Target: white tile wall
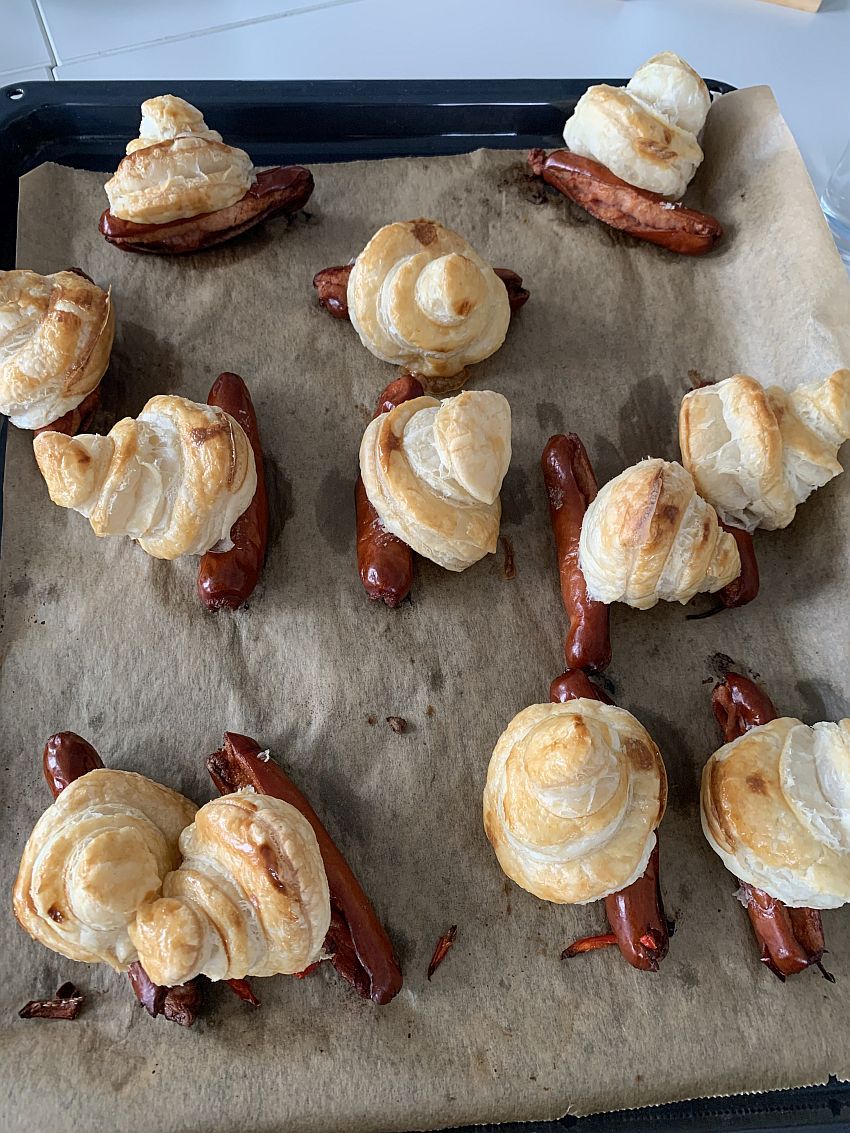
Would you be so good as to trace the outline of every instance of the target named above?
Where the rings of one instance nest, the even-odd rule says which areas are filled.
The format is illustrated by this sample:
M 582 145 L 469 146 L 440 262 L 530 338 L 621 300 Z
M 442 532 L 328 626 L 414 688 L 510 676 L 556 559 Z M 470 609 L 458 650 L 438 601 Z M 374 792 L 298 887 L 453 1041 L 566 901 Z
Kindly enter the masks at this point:
M 39 81 L 51 81 L 55 78 L 50 67 L 45 66 L 33 68 L 14 70 L 0 74 L 0 88 L 24 84 L 28 82 Z
M 54 62 L 45 37 L 38 14 L 31 0 L 0 0 L 0 75 L 31 68 L 37 65 L 51 66 Z

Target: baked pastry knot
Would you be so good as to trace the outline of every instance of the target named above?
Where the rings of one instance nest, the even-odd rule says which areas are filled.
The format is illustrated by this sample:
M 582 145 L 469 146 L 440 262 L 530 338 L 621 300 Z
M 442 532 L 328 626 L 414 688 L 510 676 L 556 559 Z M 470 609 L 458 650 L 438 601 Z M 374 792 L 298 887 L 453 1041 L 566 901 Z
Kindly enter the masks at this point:
M 224 144 L 219 133 L 208 129 L 199 110 L 182 99 L 171 95 L 162 95 L 143 102 L 139 137 L 126 146 L 127 155 L 105 187 L 112 215 L 120 219 L 143 224 L 161 224 L 226 208 L 240 200 L 256 179 L 251 159 L 243 150 Z
M 137 774 L 109 769 L 92 770 L 66 787 L 38 821 L 25 847 L 13 893 L 14 916 L 30 936 L 54 951 L 75 961 L 106 963 L 118 970 L 127 968 L 138 956 L 128 933 L 139 906 L 158 897 L 164 877 L 180 863 L 178 837 L 195 816 L 196 807 L 180 794 Z
M 504 872 L 519 885 L 541 899 L 560 903 L 585 904 L 622 890 L 643 875 L 656 841 L 655 831 L 665 811 L 667 788 L 666 774 L 660 752 L 645 729 L 628 711 L 583 697 L 566 703 L 532 705 L 516 715 L 499 738 L 490 761 L 484 795 L 484 827 Z
M 414 398 L 375 418 L 365 430 L 360 449 L 360 469 L 367 496 L 384 527 L 419 553 L 449 570 L 462 571 L 496 549 L 501 515 L 499 492 L 511 459 L 511 420 L 509 402 L 500 394 L 487 391 L 467 391 L 441 402 L 431 397 Z
M 580 99 L 564 130 L 564 141 L 573 152 L 600 162 L 618 177 L 632 185 L 675 200 L 682 196 L 704 157 L 697 138 L 704 125 L 711 101 L 709 91 L 700 76 L 683 60 L 671 52 L 664 52 L 653 57 L 638 69 L 625 88 L 602 84 L 591 86 Z
M 850 901 L 850 719 L 835 723 L 820 722 L 810 727 L 793 718 L 779 718 L 755 728 L 715 752 L 702 771 L 701 814 L 704 835 L 730 871 L 742 881 L 793 907 L 836 908 Z
M 56 421 L 78 406 L 98 386 L 108 366 L 116 323 L 109 293 L 75 272 L 63 271 L 45 277 L 29 270 L 0 271 L 0 410 L 19 428 L 37 429 Z
M 367 349 L 380 359 L 406 367 L 431 383 L 436 392 L 448 392 L 463 384 L 465 367 L 489 357 L 502 345 L 509 325 L 510 307 L 506 287 L 493 270 L 460 235 L 431 220 L 423 219 L 388 224 L 377 232 L 357 258 L 348 280 L 347 300 L 350 319 Z
M 697 593 L 718 591 L 740 575 L 740 556 L 733 537 L 720 528 L 715 511 L 697 493 L 691 476 L 679 463 L 648 458 L 623 472 L 603 487 L 584 515 L 579 544 L 579 560 L 590 598 L 607 603 L 620 601 L 641 610 L 653 607 L 660 600 L 688 603 Z
M 162 898 L 142 907 L 130 932 L 144 969 L 156 984 L 171 986 L 203 974 L 214 980 L 297 973 L 320 958 L 330 923 L 329 888 L 317 840 L 309 823 L 290 803 L 245 789 L 209 802 L 197 812 L 194 823 L 180 835 L 181 866 L 165 879 Z
M 159 395 L 148 401 L 138 419 L 126 418 L 117 422 L 108 435 L 82 434 L 72 439 L 56 432 L 44 432 L 34 439 L 34 453 L 54 503 L 86 515 L 96 535 L 130 535 L 153 558 L 173 559 L 183 555 L 200 555 L 220 543 L 227 549 L 231 527 L 247 508 L 256 490 L 256 465 L 251 445 L 241 426 L 223 410 L 172 395 Z
M 790 393 L 779 387 L 764 388 L 755 378 L 739 374 L 720 382 L 694 390 L 684 397 L 680 411 L 679 432 L 683 463 L 693 477 L 699 493 L 713 505 L 724 522 L 747 530 L 784 528 L 794 519 L 797 505 L 805 501 L 813 491 L 844 471 L 836 457 L 841 444 L 850 437 L 850 369 L 839 369 L 822 381 L 800 385 Z

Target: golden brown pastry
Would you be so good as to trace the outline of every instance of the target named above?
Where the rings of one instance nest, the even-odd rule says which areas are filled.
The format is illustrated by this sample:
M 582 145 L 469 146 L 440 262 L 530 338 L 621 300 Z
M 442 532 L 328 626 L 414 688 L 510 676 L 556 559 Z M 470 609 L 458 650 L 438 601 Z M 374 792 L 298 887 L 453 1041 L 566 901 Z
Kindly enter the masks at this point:
M 224 144 L 220 134 L 207 128 L 200 111 L 186 101 L 172 95 L 163 95 L 143 102 L 139 137 L 126 146 L 127 155 L 105 187 L 112 215 L 120 219 L 143 224 L 161 224 L 226 208 L 240 200 L 255 181 L 256 175 L 250 158 L 243 150 Z
M 330 923 L 330 902 L 328 884 L 317 840 L 310 825 L 295 807 L 277 798 L 243 789 L 205 804 L 179 838 L 183 864 L 165 879 L 162 898 L 142 907 L 129 933 L 145 970 L 156 984 L 172 986 L 203 974 L 214 980 L 297 973 L 320 958 Z
M 720 528 L 714 509 L 697 494 L 691 476 L 680 464 L 649 458 L 628 469 L 605 485 L 585 513 L 580 536 L 579 559 L 589 598 L 607 603 L 620 601 L 639 609 L 649 609 L 660 600 L 688 603 L 698 592 L 717 592 L 740 575 L 741 566 L 739 553 L 732 536 Z
M 68 785 L 38 821 L 26 845 L 13 893 L 14 913 L 22 927 L 37 941 L 70 959 L 92 963 L 102 962 L 123 970 L 138 957 L 128 932 L 139 906 L 158 897 L 164 877 L 179 865 L 178 837 L 195 816 L 196 807 L 185 797 L 140 775 L 116 770 L 94 770 Z
M 347 284 L 347 302 L 350 319 L 367 349 L 378 358 L 410 369 L 430 383 L 435 392 L 448 392 L 464 384 L 466 367 L 492 355 L 504 342 L 510 318 L 510 306 L 506 287 L 493 270 L 460 235 L 431 220 L 423 219 L 388 224 L 377 232 L 357 258 Z
M 675 199 L 682 196 L 704 156 L 696 137 L 703 128 L 710 105 L 710 94 L 702 79 L 686 62 L 670 51 L 655 56 L 637 70 L 625 89 L 604 84 L 591 86 L 579 100 L 564 129 L 564 141 L 573 152 L 600 162 L 618 177 L 632 185 Z
M 790 393 L 777 386 L 765 388 L 754 378 L 741 374 L 694 390 L 683 398 L 678 424 L 683 463 L 693 477 L 700 494 L 711 503 L 725 523 L 748 530 L 784 528 L 793 520 L 797 505 L 843 470 L 836 457 L 841 444 L 850 437 L 850 369 L 839 369 L 822 381 L 800 385 Z
M 170 395 L 152 397 L 137 419 L 126 418 L 116 423 L 108 435 L 84 434 L 72 439 L 56 432 L 41 433 L 34 441 L 35 456 L 54 502 L 86 515 L 96 535 L 130 535 L 153 558 L 173 559 L 185 554 L 201 555 L 218 544 L 227 549 L 231 527 L 251 503 L 256 487 L 257 475 L 252 447 L 241 426 L 222 409 Z
M 850 720 L 806 726 L 797 719 L 779 718 L 755 728 L 716 751 L 703 769 L 701 797 L 702 827 L 708 841 L 730 871 L 742 881 L 782 901 L 786 906 L 819 909 L 836 908 L 850 901 Z
M 386 529 L 414 550 L 449 570 L 462 571 L 497 548 L 501 511 L 499 492 L 511 459 L 511 420 L 509 403 L 502 395 L 487 391 L 467 391 L 441 402 L 431 397 L 416 397 L 375 418 L 366 429 L 360 448 L 360 469 L 367 496 Z
M 666 809 L 667 780 L 661 755 L 648 733 L 628 711 L 584 697 L 566 702 L 532 705 L 516 715 L 499 738 L 490 761 L 484 795 L 484 827 L 504 872 L 519 885 L 542 899 L 559 903 L 586 904 L 624 889 L 643 875 L 656 841 L 655 831 Z
M 36 429 L 51 424 L 75 408 L 98 386 L 108 366 L 114 336 L 115 320 L 110 295 L 78 273 L 66 271 L 44 276 L 29 270 L 0 271 L 0 410 L 19 428 Z

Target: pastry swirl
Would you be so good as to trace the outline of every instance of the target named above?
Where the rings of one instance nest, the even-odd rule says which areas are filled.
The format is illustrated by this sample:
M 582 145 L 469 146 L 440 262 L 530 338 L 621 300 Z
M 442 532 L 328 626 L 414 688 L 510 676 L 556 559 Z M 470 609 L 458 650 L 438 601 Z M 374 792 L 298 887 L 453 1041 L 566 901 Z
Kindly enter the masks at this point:
M 516 715 L 499 738 L 490 761 L 484 795 L 484 827 L 503 870 L 517 884 L 542 899 L 559 903 L 584 904 L 622 890 L 643 875 L 656 841 L 655 831 L 666 808 L 667 779 L 660 752 L 642 725 L 626 710 L 582 697 L 565 703 L 532 705 Z
M 702 130 L 710 105 L 710 94 L 702 79 L 685 61 L 669 51 L 652 58 L 638 69 L 625 88 L 600 84 L 591 86 L 579 100 L 564 129 L 564 141 L 573 152 L 600 162 L 618 177 L 632 185 L 672 199 L 680 199 L 704 157 L 696 136 Z
M 257 478 L 254 453 L 242 427 L 223 410 L 168 394 L 150 399 L 137 419 L 126 418 L 116 423 L 108 435 L 85 434 L 72 438 L 50 431 L 34 438 L 35 456 L 54 503 L 86 515 L 96 535 L 130 535 L 152 557 L 167 559 L 202 554 L 223 540 L 227 545 L 232 525 L 247 508 L 255 494 Z
M 195 816 L 196 807 L 181 795 L 138 774 L 98 768 L 68 785 L 38 821 L 26 844 L 13 893 L 14 916 L 29 935 L 52 950 L 77 961 L 106 963 L 116 969 L 124 969 L 138 957 L 129 932 L 139 906 L 158 897 L 164 877 L 179 864 L 178 837 Z
M 251 159 L 243 150 L 224 144 L 219 133 L 208 129 L 200 111 L 184 100 L 171 95 L 162 95 L 143 102 L 139 137 L 127 144 L 126 153 L 114 175 L 105 185 L 111 213 L 117 218 L 141 224 L 162 224 L 227 208 L 241 199 L 257 178 Z
M 639 609 L 649 609 L 660 600 L 688 603 L 699 592 L 716 592 L 735 579 L 741 571 L 740 557 L 733 537 L 720 528 L 714 509 L 697 494 L 692 477 L 680 464 L 648 458 L 620 474 L 603 487 L 584 515 L 579 544 L 579 560 L 590 598 L 607 603 L 620 601 Z
M 850 901 L 850 719 L 835 723 L 820 722 L 810 727 L 793 718 L 779 718 L 752 729 L 714 753 L 702 771 L 701 816 L 704 835 L 729 870 L 741 880 L 790 906 L 818 909 L 836 908 Z
M 693 477 L 700 494 L 711 503 L 725 523 L 748 530 L 785 528 L 793 519 L 798 505 L 843 470 L 837 458 L 839 448 L 850 436 L 850 369 L 839 369 L 822 381 L 800 385 L 790 393 L 777 386 L 765 388 L 754 378 L 739 374 L 718 383 L 698 388 L 685 396 L 680 409 L 679 432 L 683 463 Z
M 462 571 L 496 549 L 501 515 L 499 492 L 511 458 L 511 420 L 509 403 L 502 395 L 487 391 L 467 391 L 442 402 L 428 396 L 412 399 L 375 418 L 365 430 L 360 449 L 360 469 L 367 496 L 385 528 L 419 553 L 449 570 Z
M 76 272 L 64 271 L 45 276 L 29 270 L 0 271 L 0 409 L 18 428 L 37 429 L 56 421 L 75 408 L 98 386 L 108 366 L 114 336 L 115 320 L 110 294 Z
M 366 349 L 382 360 L 409 368 L 419 376 L 440 383 L 438 389 L 445 393 L 463 383 L 463 369 L 492 355 L 503 344 L 511 316 L 506 286 L 463 237 L 432 220 L 421 219 L 390 224 L 379 230 L 356 259 L 347 284 L 347 302 L 350 319 Z
M 330 902 L 327 878 L 316 837 L 308 821 L 289 802 L 243 789 L 205 804 L 179 838 L 184 862 L 165 879 L 161 898 L 141 907 L 130 934 L 143 966 L 155 983 L 171 986 L 203 974 L 214 980 L 297 973 L 320 958 L 330 923 Z

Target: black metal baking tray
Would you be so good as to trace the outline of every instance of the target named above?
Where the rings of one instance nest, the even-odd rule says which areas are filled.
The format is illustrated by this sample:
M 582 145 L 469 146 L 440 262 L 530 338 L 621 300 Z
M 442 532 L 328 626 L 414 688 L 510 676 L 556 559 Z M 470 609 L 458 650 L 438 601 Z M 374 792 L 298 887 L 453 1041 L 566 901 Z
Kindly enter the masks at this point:
M 246 149 L 258 165 L 463 153 L 482 147 L 499 148 L 552 147 L 560 144 L 564 122 L 589 84 L 604 81 L 621 86 L 625 79 L 282 82 L 189 82 L 31 83 L 0 88 L 0 269 L 14 267 L 19 176 L 50 160 L 79 168 L 112 171 L 118 163 L 128 139 L 137 135 L 140 102 L 167 89 L 199 106 L 229 142 Z M 705 1099 L 555 1122 L 477 1127 L 478 1133 L 549 1133 L 569 1129 L 582 1133 L 628 1133 L 774 1131 L 850 1129 L 850 1085 L 832 1082 L 822 1086 L 721 1099 Z M 714 95 L 735 89 L 716 80 L 705 80 Z M 0 486 L 5 445 L 5 418 L 0 429 Z

